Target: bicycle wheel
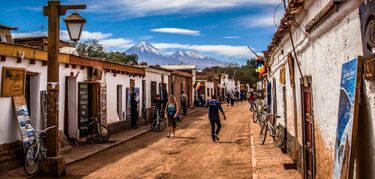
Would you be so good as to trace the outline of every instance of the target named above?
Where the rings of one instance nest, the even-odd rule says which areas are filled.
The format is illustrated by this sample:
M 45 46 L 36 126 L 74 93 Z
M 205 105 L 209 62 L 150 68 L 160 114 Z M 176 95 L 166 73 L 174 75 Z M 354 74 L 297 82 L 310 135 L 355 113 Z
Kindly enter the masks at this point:
M 160 119 L 161 120 L 154 120 L 152 123 L 152 130 L 156 132 L 160 132 L 163 131 L 166 126 L 166 122 L 164 120 Z
M 266 139 L 267 133 L 267 129 L 268 131 L 267 126 L 266 124 L 262 124 L 264 125 L 260 125 L 262 126 L 261 129 L 259 136 L 259 141 L 261 145 L 263 145 Z
M 110 137 L 110 133 L 107 127 L 103 125 L 100 125 L 100 128 L 97 127 L 97 124 L 93 124 L 92 126 L 91 135 L 92 140 L 96 143 L 104 143 L 108 142 L 108 141 Z
M 32 175 L 38 172 L 39 168 L 38 163 L 39 160 L 38 155 L 38 146 L 37 142 L 35 142 L 27 148 L 25 158 L 24 168 L 25 172 L 29 175 Z
M 253 114 L 253 122 L 256 123 L 257 123 L 259 117 L 259 113 L 256 111 L 254 111 Z
M 282 125 L 279 124 L 276 128 L 275 131 L 275 136 L 273 136 L 273 140 L 274 144 L 278 147 L 280 147 L 284 144 L 286 137 L 285 132 L 286 134 L 285 129 Z

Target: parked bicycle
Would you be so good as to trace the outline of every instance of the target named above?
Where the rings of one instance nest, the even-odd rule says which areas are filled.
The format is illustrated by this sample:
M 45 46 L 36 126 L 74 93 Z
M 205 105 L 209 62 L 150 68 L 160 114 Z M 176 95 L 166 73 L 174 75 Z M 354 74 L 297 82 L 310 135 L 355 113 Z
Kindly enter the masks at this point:
M 39 161 L 44 160 L 47 158 L 47 150 L 45 146 L 43 141 L 45 140 L 47 136 L 46 132 L 51 129 L 56 127 L 54 125 L 43 130 L 37 130 L 35 134 L 36 136 L 35 142 L 28 147 L 26 151 L 24 167 L 25 172 L 29 175 L 32 175 L 38 172 L 39 168 Z
M 99 122 L 98 118 L 100 117 L 101 113 L 98 113 L 96 116 L 88 118 L 89 121 L 92 120 L 88 125 L 89 130 L 91 133 L 91 139 L 96 143 L 106 143 L 108 142 L 110 137 L 110 133 L 107 127 Z
M 279 116 L 271 114 L 268 112 L 261 112 L 263 116 L 262 117 L 263 119 L 259 121 L 261 125 L 261 130 L 259 136 L 259 140 L 261 145 L 263 145 L 266 139 L 267 133 L 267 131 L 270 131 L 270 135 L 273 139 L 273 143 L 278 147 L 282 146 L 284 144 L 286 137 L 286 135 L 285 128 L 280 124 L 275 125 L 277 121 L 278 118 L 282 118 Z
M 262 103 L 260 101 L 259 99 L 256 105 L 258 107 L 256 107 L 254 112 L 253 113 L 253 122 L 256 123 L 261 120 L 265 118 L 261 116 L 263 116 L 265 112 L 269 112 L 270 110 L 270 106 L 266 106 L 262 105 Z M 261 125 L 263 124 L 261 123 L 260 123 Z
M 164 112 L 163 111 L 158 109 L 159 108 L 154 107 L 153 110 L 154 116 L 153 114 L 154 118 L 151 124 L 151 126 L 152 130 L 156 132 L 160 132 L 164 130 L 166 126 L 167 125 L 165 120 L 164 120 L 162 116 L 163 116 Z

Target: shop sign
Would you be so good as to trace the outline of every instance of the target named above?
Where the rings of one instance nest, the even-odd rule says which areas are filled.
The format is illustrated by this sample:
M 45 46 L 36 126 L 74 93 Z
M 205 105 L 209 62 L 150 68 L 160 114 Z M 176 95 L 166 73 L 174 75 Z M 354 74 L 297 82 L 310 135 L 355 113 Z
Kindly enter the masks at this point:
M 3 97 L 24 96 L 25 88 L 25 80 L 26 72 L 24 68 L 17 68 L 3 67 L 2 76 L 2 80 L 1 97 Z
M 355 153 L 354 148 L 356 140 L 357 131 L 358 117 L 360 94 L 361 87 L 362 65 L 362 58 L 356 58 L 342 65 L 342 72 L 340 84 L 341 84 L 340 93 L 339 104 L 338 119 L 336 131 L 336 137 L 333 174 L 332 178 L 336 179 L 343 178 L 353 178 L 354 160 L 354 155 Z
M 135 80 L 134 79 L 130 79 L 130 86 L 131 88 L 135 87 Z
M 281 66 L 283 67 L 280 69 L 280 79 L 279 79 L 281 84 L 285 85 L 286 81 L 285 76 L 285 66 Z
M 27 106 L 26 101 L 24 96 L 16 96 L 14 97 L 13 98 L 13 102 L 16 116 L 18 124 L 20 130 L 21 138 L 23 144 L 23 148 L 26 153 L 27 148 L 35 141 L 35 131 L 31 124 L 28 107 Z
M 288 57 L 288 61 L 289 71 L 290 79 L 291 87 L 294 88 L 295 86 L 295 81 L 294 66 L 294 58 L 293 58 L 291 53 L 289 53 Z

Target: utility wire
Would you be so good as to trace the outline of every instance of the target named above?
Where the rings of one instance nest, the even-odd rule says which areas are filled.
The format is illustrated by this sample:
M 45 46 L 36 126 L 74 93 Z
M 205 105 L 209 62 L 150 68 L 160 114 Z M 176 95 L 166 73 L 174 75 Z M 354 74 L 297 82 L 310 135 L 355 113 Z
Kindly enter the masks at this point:
M 286 23 L 287 23 L 289 35 L 290 37 L 293 50 L 293 51 L 296 61 L 297 66 L 299 70 L 299 72 L 301 76 L 302 78 L 303 76 L 300 65 L 299 64 L 297 54 L 295 48 L 294 42 L 291 30 L 291 25 L 290 27 L 289 19 L 287 19 Z M 284 0 L 282 0 L 284 5 L 284 9 L 286 14 L 286 17 L 289 18 L 288 16 L 289 16 L 287 9 L 286 1 Z
M 275 27 L 279 27 L 278 26 L 276 23 L 276 17 L 277 9 L 284 3 L 281 3 L 277 5 L 274 10 L 274 18 L 273 19 Z

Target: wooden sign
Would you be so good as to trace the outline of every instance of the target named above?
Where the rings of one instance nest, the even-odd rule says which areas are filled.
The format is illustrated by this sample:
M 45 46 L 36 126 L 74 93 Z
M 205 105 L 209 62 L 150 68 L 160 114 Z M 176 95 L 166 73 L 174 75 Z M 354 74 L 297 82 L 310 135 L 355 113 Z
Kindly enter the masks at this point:
M 98 68 L 94 68 L 92 74 L 92 80 L 95 81 L 100 81 L 102 78 L 103 70 Z
M 361 87 L 362 65 L 362 58 L 356 58 L 342 65 L 342 72 L 340 84 L 341 84 L 339 103 L 338 119 L 336 131 L 336 138 L 333 175 L 332 178 L 336 179 L 343 178 L 353 178 L 354 166 L 354 161 L 355 151 L 358 120 L 359 104 Z
M 285 76 L 285 66 L 281 66 L 283 67 L 280 69 L 280 79 L 279 79 L 281 84 L 285 85 L 286 81 Z
M 24 68 L 17 68 L 3 67 L 2 76 L 2 82 L 1 97 L 3 97 L 24 96 L 25 90 L 25 84 L 26 72 Z
M 291 87 L 293 88 L 295 87 L 295 83 L 294 68 L 294 58 L 293 58 L 291 53 L 289 53 L 288 57 L 288 61 L 289 71 L 290 79 Z
M 135 80 L 134 79 L 130 79 L 130 86 L 131 88 L 135 87 Z
M 26 101 L 24 96 L 15 96 L 17 97 L 13 97 L 13 102 L 16 115 L 18 124 L 19 127 L 22 140 L 24 151 L 26 151 L 28 147 L 29 146 L 34 142 L 35 138 L 35 131 L 31 124 L 29 113 L 29 111 L 27 107 Z

